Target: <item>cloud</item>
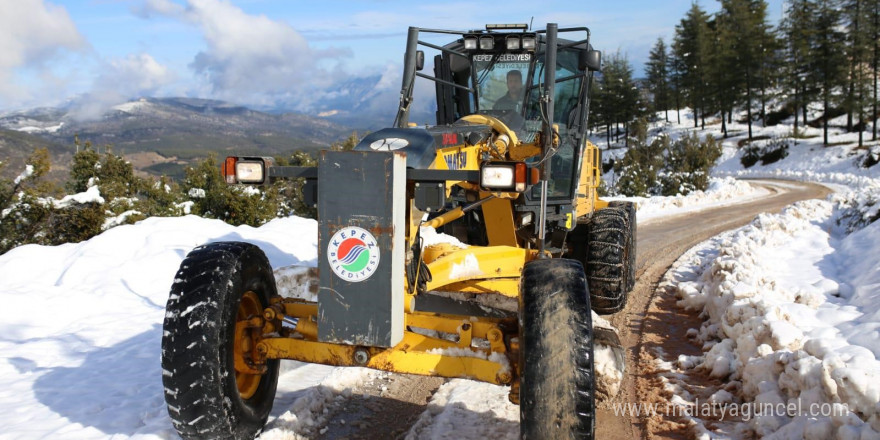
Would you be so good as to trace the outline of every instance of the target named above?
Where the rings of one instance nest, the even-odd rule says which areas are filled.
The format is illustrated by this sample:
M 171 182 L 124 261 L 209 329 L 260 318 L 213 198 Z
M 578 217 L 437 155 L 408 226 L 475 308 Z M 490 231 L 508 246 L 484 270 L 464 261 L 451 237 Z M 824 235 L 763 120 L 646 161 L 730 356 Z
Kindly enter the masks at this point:
M 213 97 L 251 103 L 266 103 L 297 98 L 314 99 L 314 92 L 329 87 L 344 76 L 341 72 L 320 67 L 322 62 L 336 62 L 351 55 L 348 49 L 315 50 L 303 36 L 288 24 L 262 15 L 251 15 L 224 0 L 189 0 L 183 5 L 166 0 L 148 0 L 138 12 L 143 17 L 165 16 L 191 24 L 199 29 L 207 46 L 195 56 L 189 66 L 199 79 L 209 83 Z
M 172 83 L 176 78 L 173 72 L 167 67 L 160 64 L 147 53 L 129 55 L 124 58 L 112 59 L 104 63 L 101 75 L 96 80 L 90 91 L 78 99 L 74 108 L 71 112 L 71 116 L 81 121 L 97 119 L 113 106 L 140 96 L 152 96 L 164 86 Z
M 174 75 L 167 67 L 160 64 L 149 54 L 144 53 L 135 55 L 130 55 L 123 59 L 110 60 L 109 64 L 110 70 L 98 80 L 102 87 L 113 88 L 123 94 L 134 95 L 148 93 L 153 93 L 160 87 L 169 83 L 174 79 Z
M 153 96 L 164 86 L 173 83 L 176 78 L 173 72 L 167 67 L 159 63 L 149 54 L 142 53 L 129 55 L 124 58 L 112 59 L 104 63 L 101 74 L 95 81 L 91 90 L 78 100 L 79 104 L 73 112 L 73 117 L 80 120 L 88 120 L 97 118 L 104 114 L 110 107 L 140 96 Z
M 34 69 L 37 73 L 32 81 L 39 81 L 39 77 L 45 77 L 52 59 L 64 51 L 81 51 L 88 48 L 88 43 L 75 26 L 65 8 L 39 0 L 0 1 L 0 46 L 3 52 L 0 56 L 0 97 L 6 101 L 20 103 L 32 98 L 27 88 L 22 86 L 16 75 L 18 70 L 26 68 Z

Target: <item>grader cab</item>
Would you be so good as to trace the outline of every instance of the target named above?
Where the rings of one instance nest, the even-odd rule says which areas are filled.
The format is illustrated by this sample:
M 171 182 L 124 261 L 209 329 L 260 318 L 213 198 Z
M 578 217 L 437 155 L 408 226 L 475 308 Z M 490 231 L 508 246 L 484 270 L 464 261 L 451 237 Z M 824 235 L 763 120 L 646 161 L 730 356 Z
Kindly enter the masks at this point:
M 351 151 L 321 151 L 317 167 L 281 167 L 264 158 L 229 157 L 222 168 L 229 184 L 261 184 L 278 179 L 305 178 L 304 197 L 318 208 L 318 267 L 301 269 L 305 295 L 299 298 L 279 297 L 269 262 L 258 246 L 237 242 L 208 243 L 193 250 L 181 264 L 168 299 L 162 346 L 163 379 L 169 415 L 183 438 L 252 438 L 260 433 L 272 406 L 281 359 L 477 380 L 510 387 L 510 400 L 521 406 L 522 438 L 592 438 L 595 424 L 594 342 L 620 350 L 612 329 L 593 329 L 591 312 L 612 313 L 622 309 L 634 282 L 635 211 L 631 203 L 607 203 L 598 198 L 600 152 L 586 137 L 590 85 L 601 55 L 590 46 L 588 28 L 561 29 L 550 24 L 536 32 L 523 25 L 489 25 L 486 29 L 465 32 L 409 28 L 400 100 L 395 126 L 369 134 Z M 435 82 L 436 124 L 423 127 L 409 121 L 416 77 Z M 433 75 L 424 74 L 425 49 L 434 50 Z M 424 40 L 449 34 L 455 40 L 443 46 Z

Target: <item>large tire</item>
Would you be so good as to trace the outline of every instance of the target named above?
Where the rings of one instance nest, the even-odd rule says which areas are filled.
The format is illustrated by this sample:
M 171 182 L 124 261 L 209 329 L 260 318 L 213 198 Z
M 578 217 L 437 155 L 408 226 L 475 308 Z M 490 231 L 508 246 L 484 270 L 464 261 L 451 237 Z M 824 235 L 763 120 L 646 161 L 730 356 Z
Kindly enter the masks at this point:
M 237 373 L 234 360 L 236 322 L 247 320 L 262 312 L 276 292 L 276 288 L 271 267 L 263 252 L 254 245 L 238 242 L 218 242 L 199 247 L 188 254 L 176 275 L 167 304 L 162 343 L 163 381 L 168 412 L 177 431 L 185 439 L 252 439 L 260 433 L 268 417 L 275 395 L 280 361 L 269 360 L 263 375 Z M 258 328 L 245 332 L 261 332 Z
M 625 218 L 627 226 L 627 240 L 624 251 L 627 256 L 625 266 L 625 277 L 626 283 L 625 288 L 626 292 L 630 292 L 634 287 L 636 278 L 635 274 L 637 250 L 637 222 L 636 207 L 634 203 L 626 201 L 610 201 L 608 207 L 621 209 L 625 214 Z
M 585 276 L 581 262 L 565 259 L 535 260 L 526 264 L 522 278 L 520 297 L 521 368 L 520 389 L 521 438 L 526 440 L 555 439 L 593 439 L 595 427 L 595 387 L 591 314 Z
M 606 208 L 595 212 L 589 224 L 585 268 L 587 274 L 593 310 L 600 314 L 610 314 L 618 312 L 624 308 L 635 281 L 635 209 L 631 210 L 624 206 Z

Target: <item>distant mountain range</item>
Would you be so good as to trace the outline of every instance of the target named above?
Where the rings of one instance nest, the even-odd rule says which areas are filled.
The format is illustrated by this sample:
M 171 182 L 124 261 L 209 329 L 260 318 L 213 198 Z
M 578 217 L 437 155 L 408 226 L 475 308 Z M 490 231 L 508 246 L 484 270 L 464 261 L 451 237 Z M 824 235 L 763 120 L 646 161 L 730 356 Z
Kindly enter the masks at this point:
M 102 151 L 104 146 L 111 145 L 115 153 L 124 155 L 141 171 L 156 175 L 181 176 L 184 166 L 215 151 L 219 156 L 234 155 L 275 155 L 288 154 L 296 150 L 315 151 L 347 137 L 357 129 L 336 123 L 329 119 L 294 113 L 277 114 L 257 111 L 241 106 L 219 101 L 187 98 L 141 98 L 102 110 L 100 117 L 83 120 L 76 106 L 61 108 L 43 108 L 0 114 L 0 160 L 7 163 L 1 173 L 7 177 L 20 173 L 26 157 L 37 147 L 49 146 L 54 168 L 65 169 L 75 148 L 73 139 L 76 135 L 81 142 L 90 142 Z
M 222 101 L 188 98 L 142 98 L 110 106 L 87 97 L 80 97 L 63 106 L 31 109 L 0 114 L 0 161 L 5 163 L 0 172 L 3 177 L 15 177 L 22 171 L 26 157 L 36 148 L 43 146 L 50 148 L 54 174 L 65 176 L 73 152 L 75 135 L 82 142 L 90 142 L 101 151 L 108 145 L 132 162 L 136 169 L 148 174 L 180 177 L 187 165 L 214 152 L 220 157 L 228 155 L 284 155 L 297 150 L 314 151 L 346 138 L 356 130 L 360 135 L 392 125 L 398 107 L 400 80 L 397 72 L 388 71 L 384 74 L 352 78 L 316 92 L 311 102 L 276 102 L 273 107 L 257 110 Z M 434 119 L 433 98 L 417 98 L 412 108 L 410 120 L 422 124 Z

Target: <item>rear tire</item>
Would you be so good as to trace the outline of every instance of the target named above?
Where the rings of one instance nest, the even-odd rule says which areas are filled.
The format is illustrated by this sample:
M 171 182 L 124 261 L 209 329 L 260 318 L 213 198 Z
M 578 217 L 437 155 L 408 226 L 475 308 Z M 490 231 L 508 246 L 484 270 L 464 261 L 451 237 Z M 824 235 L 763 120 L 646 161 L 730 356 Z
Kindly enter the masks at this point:
M 236 323 L 260 315 L 277 291 L 271 267 L 263 252 L 255 245 L 237 242 L 217 242 L 197 248 L 187 255 L 175 277 L 167 305 L 162 344 L 163 381 L 168 412 L 177 431 L 183 439 L 200 438 L 253 438 L 261 432 L 271 410 L 276 390 L 279 367 L 279 360 L 268 360 L 264 374 L 246 374 L 235 370 Z M 251 346 L 261 333 L 261 329 L 248 329 L 243 333 Z
M 564 259 L 548 259 L 529 262 L 525 267 L 522 278 L 520 297 L 521 368 L 520 389 L 521 439 L 593 439 L 595 427 L 593 345 L 590 307 L 585 275 L 580 262 Z
M 627 242 L 625 246 L 625 253 L 627 256 L 625 269 L 627 273 L 625 277 L 626 281 L 625 292 L 630 292 L 634 287 L 636 277 L 635 273 L 637 249 L 637 220 L 636 207 L 634 203 L 625 201 L 610 201 L 609 207 L 621 209 L 625 214 L 625 218 L 627 225 Z
M 592 308 L 599 314 L 610 314 L 618 312 L 625 307 L 629 293 L 635 284 L 635 210 L 631 203 L 615 205 L 595 212 L 589 224 L 585 265 L 585 269 L 588 277 Z

